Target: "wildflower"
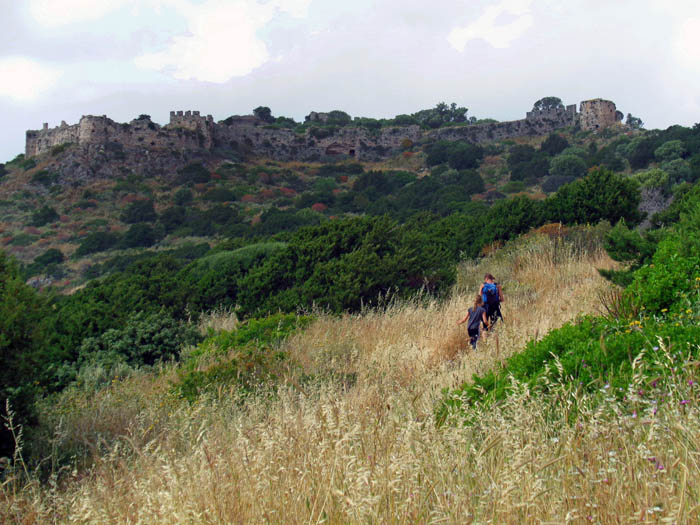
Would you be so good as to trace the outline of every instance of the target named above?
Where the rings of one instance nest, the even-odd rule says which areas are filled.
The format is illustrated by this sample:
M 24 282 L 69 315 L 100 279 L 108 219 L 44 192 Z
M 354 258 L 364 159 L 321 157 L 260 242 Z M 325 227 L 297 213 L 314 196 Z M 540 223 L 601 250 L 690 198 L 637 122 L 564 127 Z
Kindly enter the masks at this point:
M 693 380 L 691 379 L 688 380 L 688 385 L 691 386 L 693 386 L 695 384 Z
M 654 346 L 653 349 L 654 351 L 658 351 L 659 349 L 659 347 L 658 346 Z
M 689 400 L 684 400 L 680 401 L 680 403 L 681 405 L 685 405 L 689 403 Z
M 664 308 L 660 310 L 662 311 L 660 312 L 664 313 L 668 311 L 668 309 L 666 308 Z
M 607 383 L 604 385 L 604 389 L 608 389 L 610 387 L 609 383 Z
M 692 310 L 690 309 L 688 309 L 687 308 L 686 313 L 691 314 L 692 312 Z

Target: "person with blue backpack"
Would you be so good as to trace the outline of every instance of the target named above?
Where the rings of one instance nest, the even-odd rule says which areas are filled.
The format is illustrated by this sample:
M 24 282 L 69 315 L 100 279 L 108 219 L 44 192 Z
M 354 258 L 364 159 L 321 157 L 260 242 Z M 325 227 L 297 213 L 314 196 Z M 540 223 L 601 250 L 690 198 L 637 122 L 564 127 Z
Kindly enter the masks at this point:
M 468 321 L 467 327 L 471 345 L 473 349 L 475 349 L 483 327 L 484 329 L 488 330 L 486 310 L 484 306 L 483 300 L 481 295 L 477 295 L 473 307 L 468 309 L 466 316 L 456 323 L 460 325 Z
M 484 277 L 484 282 L 480 288 L 479 293 L 482 298 L 489 324 L 489 328 L 493 326 L 499 318 L 503 320 L 500 304 L 504 299 L 501 287 L 495 280 L 494 276 L 488 272 Z

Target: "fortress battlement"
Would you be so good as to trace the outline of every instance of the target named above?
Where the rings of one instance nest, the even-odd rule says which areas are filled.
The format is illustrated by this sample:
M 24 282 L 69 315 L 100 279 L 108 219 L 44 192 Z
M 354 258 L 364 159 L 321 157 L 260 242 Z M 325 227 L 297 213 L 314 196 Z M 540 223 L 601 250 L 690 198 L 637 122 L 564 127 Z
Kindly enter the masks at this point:
M 77 124 L 69 125 L 62 121 L 60 125 L 50 129 L 45 122 L 42 129 L 26 131 L 25 155 L 31 157 L 49 151 L 55 146 L 67 143 L 75 143 L 89 148 L 93 146 L 114 148 L 116 143 L 127 150 L 135 150 L 143 154 L 144 150 L 195 151 L 212 152 L 215 147 L 248 152 L 280 160 L 312 160 L 327 156 L 345 155 L 359 159 L 377 160 L 394 154 L 406 139 L 414 142 L 424 137 L 442 140 L 462 140 L 478 143 L 515 137 L 539 135 L 578 124 L 585 130 L 599 130 L 618 124 L 623 117 L 613 102 L 601 99 L 581 101 L 579 114 L 575 104 L 562 107 L 532 110 L 521 120 L 439 128 L 434 130 L 424 131 L 417 126 L 386 127 L 373 134 L 365 128 L 349 125 L 335 129 L 330 135 L 321 136 L 310 129 L 302 136 L 290 130 L 264 126 L 265 122 L 254 116 L 233 116 L 218 124 L 211 115 L 202 116 L 199 111 L 171 111 L 169 123 L 163 127 L 153 122 L 148 115 L 142 115 L 128 123 L 120 124 L 104 116 L 83 116 Z M 308 120 L 323 121 L 324 114 L 312 113 Z

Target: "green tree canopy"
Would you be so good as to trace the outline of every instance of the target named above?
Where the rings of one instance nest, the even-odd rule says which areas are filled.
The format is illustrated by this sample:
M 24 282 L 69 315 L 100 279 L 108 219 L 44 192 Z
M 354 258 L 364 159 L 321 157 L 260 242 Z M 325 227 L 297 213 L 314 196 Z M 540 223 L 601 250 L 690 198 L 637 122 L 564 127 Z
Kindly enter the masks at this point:
M 564 108 L 562 101 L 559 97 L 551 96 L 547 96 L 549 97 L 544 97 L 535 102 L 533 106 L 533 110 L 548 110 Z
M 558 155 L 551 160 L 549 171 L 551 175 L 580 178 L 586 174 L 587 167 L 585 162 L 578 155 Z
M 253 109 L 253 114 L 261 120 L 265 122 L 270 123 L 275 122 L 275 118 L 272 115 L 271 108 L 264 106 L 259 106 Z

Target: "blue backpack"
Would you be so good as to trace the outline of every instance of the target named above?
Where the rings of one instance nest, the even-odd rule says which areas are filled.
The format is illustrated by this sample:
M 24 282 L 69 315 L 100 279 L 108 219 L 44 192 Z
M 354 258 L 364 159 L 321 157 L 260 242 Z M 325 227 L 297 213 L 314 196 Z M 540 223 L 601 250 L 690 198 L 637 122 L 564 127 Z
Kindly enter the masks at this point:
M 497 283 L 484 283 L 482 290 L 482 298 L 485 304 L 489 306 L 494 306 L 499 304 L 500 300 Z

